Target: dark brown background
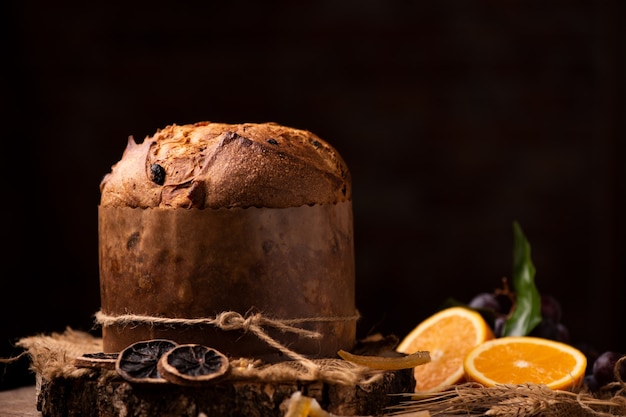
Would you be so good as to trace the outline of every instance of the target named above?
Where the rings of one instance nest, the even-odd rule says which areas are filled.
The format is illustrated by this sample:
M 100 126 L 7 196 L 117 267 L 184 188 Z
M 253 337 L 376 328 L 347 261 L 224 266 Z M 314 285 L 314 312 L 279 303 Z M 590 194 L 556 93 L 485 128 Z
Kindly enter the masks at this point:
M 100 179 L 120 157 L 130 134 L 140 140 L 170 123 L 271 121 L 312 131 L 333 144 L 346 160 L 353 174 L 357 278 L 357 306 L 362 314 L 359 335 L 376 332 L 404 335 L 451 296 L 466 302 L 477 292 L 494 290 L 512 270 L 513 220 L 519 221 L 531 244 L 538 288 L 559 298 L 573 339 L 603 349 L 626 350 L 624 184 L 625 3 L 621 1 L 456 1 L 408 2 L 377 0 L 350 2 L 329 1 L 209 2 L 125 2 L 88 2 L 80 6 L 28 0 L 2 2 L 3 58 L 3 177 L 2 188 L 3 248 L 1 254 L 0 344 L 3 357 L 20 352 L 12 346 L 20 337 L 72 328 L 90 331 L 98 307 L 97 210 Z M 0 369 L 0 388 L 32 381 L 22 361 Z

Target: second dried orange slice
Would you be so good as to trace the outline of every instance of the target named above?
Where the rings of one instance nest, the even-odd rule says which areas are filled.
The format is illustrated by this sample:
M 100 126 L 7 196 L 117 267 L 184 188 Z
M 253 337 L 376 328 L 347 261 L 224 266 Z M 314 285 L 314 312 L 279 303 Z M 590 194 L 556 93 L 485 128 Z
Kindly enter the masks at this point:
M 480 314 L 473 310 L 462 307 L 450 307 L 434 314 L 417 325 L 400 343 L 396 349 L 399 352 L 410 354 L 419 351 L 429 351 L 431 361 L 414 368 L 415 381 L 415 393 L 420 394 L 426 394 L 441 391 L 463 380 L 464 376 L 463 362 L 466 356 L 473 348 L 486 341 L 495 338 L 489 326 Z
M 478 346 L 469 353 L 464 362 L 464 366 L 468 379 L 478 382 L 486 386 L 493 386 L 497 384 L 521 384 L 528 383 L 545 385 L 553 389 L 569 389 L 581 383 L 585 373 L 587 361 L 585 355 L 577 349 L 569 345 L 543 338 L 524 336 L 520 337 L 505 337 L 492 340 Z

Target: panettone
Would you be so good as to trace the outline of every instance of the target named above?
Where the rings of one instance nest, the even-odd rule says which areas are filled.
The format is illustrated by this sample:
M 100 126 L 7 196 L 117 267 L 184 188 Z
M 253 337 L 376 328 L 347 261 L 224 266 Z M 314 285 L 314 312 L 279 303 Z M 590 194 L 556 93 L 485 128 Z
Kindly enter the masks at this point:
M 182 343 L 202 343 L 233 357 L 253 357 L 272 362 L 290 359 L 290 352 L 315 357 L 334 357 L 339 349 L 350 350 L 354 344 L 356 323 L 351 177 L 345 162 L 333 147 L 312 133 L 271 123 L 230 124 L 202 122 L 188 125 L 170 125 L 137 144 L 131 137 L 121 159 L 102 180 L 99 213 L 99 254 L 102 309 L 97 316 L 103 329 L 104 351 L 116 352 L 139 340 L 163 338 Z

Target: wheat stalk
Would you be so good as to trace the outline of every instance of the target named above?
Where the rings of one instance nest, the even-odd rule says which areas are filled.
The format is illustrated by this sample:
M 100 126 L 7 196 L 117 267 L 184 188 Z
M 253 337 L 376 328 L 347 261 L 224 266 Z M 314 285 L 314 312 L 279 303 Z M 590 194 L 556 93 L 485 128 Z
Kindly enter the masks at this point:
M 588 392 L 576 392 L 557 390 L 553 390 L 544 385 L 529 384 L 511 385 L 497 385 L 493 387 L 485 387 L 474 384 L 461 384 L 443 392 L 402 402 L 396 406 L 389 409 L 389 416 L 400 416 L 419 411 L 429 411 L 432 416 L 443 415 L 483 416 L 506 417 L 533 417 L 541 415 L 543 417 L 616 417 L 626 415 L 626 398 L 620 390 L 614 396 L 604 399 L 598 398 Z

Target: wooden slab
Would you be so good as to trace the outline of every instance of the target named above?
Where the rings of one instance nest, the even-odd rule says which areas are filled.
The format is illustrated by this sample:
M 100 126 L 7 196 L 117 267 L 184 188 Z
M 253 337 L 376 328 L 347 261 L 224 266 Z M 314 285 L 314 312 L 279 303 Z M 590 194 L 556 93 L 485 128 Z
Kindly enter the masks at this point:
M 383 415 L 386 407 L 396 404 L 402 397 L 389 394 L 410 392 L 414 382 L 412 370 L 385 372 L 381 379 L 365 387 L 340 385 L 315 382 L 266 383 L 258 382 L 221 382 L 205 387 L 187 387 L 170 384 L 159 385 L 151 384 L 132 384 L 108 371 L 97 371 L 90 375 L 68 378 L 39 379 L 39 392 L 37 398 L 37 407 L 44 417 L 74 417 L 152 416 L 171 417 L 225 416 L 270 417 L 284 416 L 287 409 L 287 401 L 296 390 L 316 400 L 326 412 L 342 416 L 370 416 Z

